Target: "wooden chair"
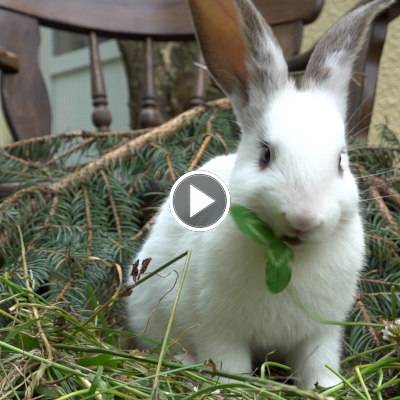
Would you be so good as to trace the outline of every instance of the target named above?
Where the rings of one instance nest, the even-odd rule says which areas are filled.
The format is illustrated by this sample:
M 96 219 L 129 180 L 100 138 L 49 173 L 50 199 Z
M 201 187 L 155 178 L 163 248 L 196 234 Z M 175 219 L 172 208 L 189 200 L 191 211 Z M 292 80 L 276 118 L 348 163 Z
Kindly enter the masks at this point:
M 65 1 L 43 0 L 0 0 L 0 68 L 2 72 L 2 92 L 4 112 L 14 138 L 19 140 L 50 133 L 51 119 L 51 108 L 43 77 L 38 66 L 39 27 L 44 26 L 88 34 L 89 42 L 92 83 L 93 121 L 98 130 L 109 130 L 112 118 L 108 105 L 107 96 L 99 54 L 98 35 L 115 38 L 132 38 L 146 41 L 144 92 L 142 98 L 140 121 L 144 127 L 155 126 L 161 122 L 155 97 L 153 69 L 152 44 L 154 40 L 194 40 L 194 32 L 188 7 L 185 0 L 71 0 Z M 292 72 L 304 69 L 308 60 L 310 52 L 299 55 L 303 29 L 304 25 L 316 19 L 323 5 L 323 0 L 253 0 L 272 26 L 283 48 Z M 365 139 L 367 135 L 375 92 L 378 69 L 388 22 L 399 13 L 399 3 L 393 9 L 378 18 L 373 27 L 370 39 L 360 60 L 357 72 L 359 78 L 353 88 L 350 113 L 354 114 L 351 122 Z M 202 68 L 197 68 L 192 105 L 204 103 L 206 77 Z

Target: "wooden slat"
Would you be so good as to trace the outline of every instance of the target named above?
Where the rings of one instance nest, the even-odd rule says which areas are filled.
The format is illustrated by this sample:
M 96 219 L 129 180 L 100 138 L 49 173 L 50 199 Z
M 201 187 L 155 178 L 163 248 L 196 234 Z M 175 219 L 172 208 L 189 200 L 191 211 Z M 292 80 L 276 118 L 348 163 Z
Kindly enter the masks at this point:
M 5 0 L 0 0 L 0 24 L 7 29 L 0 30 L 0 46 L 16 54 L 19 62 L 19 74 L 5 74 L 2 87 L 5 113 L 14 137 L 18 139 L 49 133 L 51 119 L 49 101 L 44 82 L 38 68 L 37 53 L 39 42 L 39 25 L 49 26 L 74 31 L 103 35 L 113 37 L 169 39 L 194 39 L 192 20 L 186 0 Z M 302 26 L 316 18 L 322 7 L 323 0 L 253 0 L 263 15 L 274 28 L 287 56 L 296 54 L 300 45 Z M 94 69 L 93 93 L 95 106 L 94 120 L 98 129 L 107 129 L 111 120 L 107 106 L 107 100 L 104 86 L 99 73 L 98 61 L 93 61 L 96 51 L 92 45 L 92 65 Z M 155 100 L 152 76 L 147 74 L 142 113 L 152 111 L 152 124 L 160 119 Z M 201 71 L 198 75 L 194 101 L 202 102 L 205 74 Z M 152 70 L 151 52 L 147 51 L 148 72 Z
M 288 23 L 297 21 L 301 21 L 305 24 L 309 23 L 315 20 L 321 12 L 323 5 L 323 0 L 253 0 L 253 2 L 271 25 L 276 25 L 284 23 Z
M 0 70 L 7 72 L 18 72 L 19 67 L 18 60 L 18 59 L 15 53 L 9 51 L 3 48 L 0 48 Z
M 0 46 L 16 54 L 19 62 L 19 73 L 3 73 L 1 89 L 3 98 L 3 107 L 7 121 L 11 129 L 14 138 L 19 140 L 50 133 L 51 119 L 50 105 L 45 83 L 38 64 L 38 50 L 40 42 L 38 21 L 33 18 L 0 9 Z
M 188 106 L 193 107 L 199 106 L 205 104 L 205 97 L 206 85 L 208 76 L 206 70 L 206 69 L 202 67 L 206 64 L 203 56 L 201 52 L 199 54 L 199 64 L 196 71 L 196 78 L 194 90 L 193 95 Z
M 149 36 L 146 40 L 145 53 L 145 67 L 144 71 L 145 75 L 143 92 L 141 100 L 141 109 L 139 115 L 139 126 L 142 128 L 148 128 L 157 126 L 162 123 L 162 118 L 156 102 L 156 94 L 154 78 L 154 63 L 153 44 L 152 40 Z
M 72 28 L 84 31 L 93 31 L 112 36 L 126 36 L 130 37 L 155 35 L 156 36 L 167 35 L 171 37 L 187 36 L 192 37 L 193 33 L 190 14 L 184 0 L 52 0 L 0 0 L 0 7 L 34 16 L 39 19 L 42 24 L 59 28 Z
M 0 0 L 0 7 L 19 12 L 36 17 L 45 25 L 61 28 L 71 28 L 86 31 L 96 31 L 109 36 L 141 37 L 145 36 L 158 37 L 163 39 L 180 38 L 193 38 L 193 27 L 190 14 L 186 0 L 69 0 L 65 1 L 59 0 Z M 266 0 L 253 0 L 257 6 L 270 23 L 274 25 L 299 20 L 305 23 L 312 21 L 318 16 L 322 6 L 322 0 Z
M 385 12 L 377 17 L 372 25 L 369 38 L 359 56 L 355 66 L 354 70 L 349 99 L 350 106 L 348 110 L 347 127 L 351 139 L 360 142 L 367 142 L 372 116 L 377 85 L 380 61 L 387 33 L 390 12 Z
M 91 68 L 92 101 L 94 108 L 92 115 L 92 120 L 98 131 L 106 131 L 110 130 L 112 119 L 112 115 L 108 107 L 108 103 L 107 94 L 104 76 L 100 57 L 98 40 L 96 32 L 90 32 L 89 37 L 90 62 Z
M 274 33 L 278 40 L 283 50 L 285 57 L 288 59 L 299 53 L 301 45 L 303 29 L 303 23 L 300 21 L 289 23 L 281 24 L 274 27 Z

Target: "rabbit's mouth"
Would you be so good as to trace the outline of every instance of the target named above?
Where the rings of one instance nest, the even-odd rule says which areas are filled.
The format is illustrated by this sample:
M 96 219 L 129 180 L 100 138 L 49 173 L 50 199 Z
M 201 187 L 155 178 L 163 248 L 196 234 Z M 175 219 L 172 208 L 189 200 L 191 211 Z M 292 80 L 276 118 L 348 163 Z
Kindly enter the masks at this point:
M 283 236 L 282 239 L 288 244 L 294 246 L 298 246 L 303 244 L 304 242 L 304 240 L 302 238 L 293 236 Z

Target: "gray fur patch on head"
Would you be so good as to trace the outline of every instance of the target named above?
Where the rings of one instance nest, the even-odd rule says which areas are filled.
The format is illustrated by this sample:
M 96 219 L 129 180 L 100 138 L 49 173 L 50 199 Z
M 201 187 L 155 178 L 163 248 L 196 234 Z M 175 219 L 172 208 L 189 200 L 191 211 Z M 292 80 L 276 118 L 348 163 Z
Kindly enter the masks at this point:
M 311 57 L 305 72 L 302 84 L 302 88 L 319 87 L 323 87 L 331 91 L 337 98 L 340 109 L 344 114 L 346 111 L 347 93 L 352 74 L 353 65 L 367 37 L 370 25 L 374 18 L 382 11 L 392 4 L 396 0 L 374 0 L 352 11 L 343 17 L 325 34 L 317 45 Z
M 261 91 L 266 99 L 285 85 L 288 80 L 288 67 L 281 48 L 270 27 L 263 17 L 250 0 L 234 0 L 239 12 L 243 35 L 247 46 L 248 52 L 247 68 L 249 73 L 250 81 L 244 97 L 245 103 L 249 103 L 250 97 L 259 97 L 260 93 L 255 95 L 254 92 Z

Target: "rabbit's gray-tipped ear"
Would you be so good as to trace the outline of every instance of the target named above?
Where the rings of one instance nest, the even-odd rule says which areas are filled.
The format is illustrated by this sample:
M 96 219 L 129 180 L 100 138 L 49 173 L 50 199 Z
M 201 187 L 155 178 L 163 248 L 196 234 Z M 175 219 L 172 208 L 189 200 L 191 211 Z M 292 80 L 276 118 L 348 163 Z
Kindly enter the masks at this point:
M 209 70 L 217 82 L 228 96 L 233 100 L 246 101 L 249 97 L 249 90 L 253 87 L 259 88 L 268 94 L 285 84 L 288 78 L 288 68 L 281 49 L 270 28 L 264 19 L 250 0 L 189 0 L 199 42 Z
M 345 118 L 347 110 L 347 98 L 349 86 L 353 71 L 353 66 L 360 51 L 367 37 L 371 23 L 378 14 L 393 3 L 396 0 L 374 0 L 353 10 L 340 19 L 333 27 L 331 27 L 318 43 L 310 59 L 305 72 L 303 80 L 303 87 L 307 88 L 312 87 L 321 87 L 330 91 L 335 97 L 341 112 Z

